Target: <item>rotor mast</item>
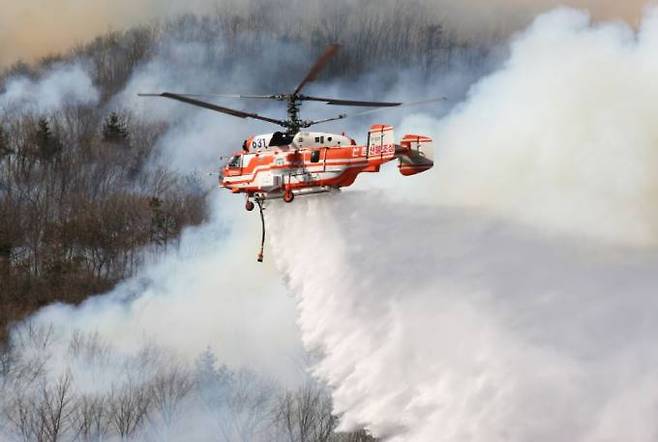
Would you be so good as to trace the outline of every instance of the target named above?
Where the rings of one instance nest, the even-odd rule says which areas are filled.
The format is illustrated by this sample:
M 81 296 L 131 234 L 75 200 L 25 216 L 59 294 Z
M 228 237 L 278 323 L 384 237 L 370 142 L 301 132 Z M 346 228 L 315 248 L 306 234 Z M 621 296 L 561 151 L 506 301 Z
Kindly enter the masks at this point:
M 286 122 L 286 131 L 288 135 L 294 136 L 303 127 L 309 127 L 305 125 L 305 121 L 302 121 L 299 116 L 300 108 L 302 100 L 297 96 L 292 94 L 287 97 L 287 107 L 288 119 Z

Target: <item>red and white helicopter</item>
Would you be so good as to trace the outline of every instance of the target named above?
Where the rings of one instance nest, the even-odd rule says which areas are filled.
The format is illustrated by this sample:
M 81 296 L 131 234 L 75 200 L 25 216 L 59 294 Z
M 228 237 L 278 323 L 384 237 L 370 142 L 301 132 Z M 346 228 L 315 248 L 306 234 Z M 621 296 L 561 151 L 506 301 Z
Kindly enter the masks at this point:
M 374 124 L 369 129 L 366 144 L 360 145 L 353 139 L 343 134 L 305 131 L 310 127 L 318 124 L 373 112 L 371 110 L 350 115 L 342 114 L 335 117 L 313 121 L 300 119 L 299 112 L 302 102 L 307 101 L 323 102 L 330 105 L 369 107 L 377 108 L 416 105 L 438 101 L 444 98 L 440 98 L 410 103 L 361 101 L 326 98 L 302 95 L 301 91 L 307 83 L 314 81 L 319 73 L 339 49 L 339 44 L 329 46 L 312 67 L 306 76 L 292 93 L 271 95 L 226 95 L 162 93 L 139 94 L 140 96 L 163 97 L 241 118 L 250 118 L 269 122 L 284 127 L 284 131 L 252 136 L 244 141 L 241 151 L 235 152 L 219 173 L 219 185 L 236 193 L 243 193 L 246 197 L 246 210 L 251 211 L 255 208 L 254 200 L 259 206 L 263 228 L 261 246 L 257 261 L 262 261 L 265 232 L 263 213 L 264 200 L 281 198 L 288 204 L 297 196 L 333 191 L 353 184 L 358 174 L 378 172 L 384 163 L 398 159 L 400 173 L 406 176 L 424 172 L 433 167 L 432 138 L 423 135 L 407 134 L 396 144 L 392 127 L 384 124 Z M 288 119 L 280 120 L 221 106 L 197 99 L 210 96 L 215 97 L 277 100 L 287 103 Z

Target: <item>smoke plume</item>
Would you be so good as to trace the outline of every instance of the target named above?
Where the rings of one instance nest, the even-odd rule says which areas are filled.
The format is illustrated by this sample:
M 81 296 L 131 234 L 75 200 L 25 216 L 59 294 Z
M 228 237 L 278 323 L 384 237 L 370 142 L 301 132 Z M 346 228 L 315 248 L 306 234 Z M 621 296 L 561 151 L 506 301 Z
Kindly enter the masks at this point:
M 593 237 L 612 242 L 652 246 L 658 241 L 658 206 L 655 202 L 658 180 L 651 167 L 658 158 L 658 133 L 652 119 L 658 110 L 656 89 L 653 85 L 658 66 L 653 55 L 658 47 L 658 15 L 655 10 L 648 13 L 638 33 L 619 23 L 592 24 L 587 13 L 563 9 L 539 17 L 528 30 L 511 43 L 511 54 L 500 70 L 485 78 L 471 88 L 468 99 L 438 124 L 422 116 L 411 116 L 403 122 L 403 129 L 425 130 L 436 136 L 440 165 L 432 177 L 422 177 L 423 183 L 437 187 L 425 200 L 486 209 L 548 230 Z
M 54 305 L 44 308 L 31 319 L 34 325 L 46 328 L 51 326 L 64 344 L 75 332 L 96 333 L 119 350 L 129 354 L 136 353 L 146 344 L 172 349 L 186 361 L 192 361 L 207 348 L 219 355 L 222 363 L 232 367 L 249 367 L 285 383 L 294 385 L 304 365 L 294 320 L 294 304 L 281 285 L 271 266 L 258 267 L 251 276 L 240 270 L 242 263 L 252 261 L 255 245 L 247 247 L 258 228 L 256 218 L 247 223 L 238 223 L 230 218 L 228 207 L 240 214 L 241 203 L 212 194 L 213 219 L 206 225 L 184 231 L 180 248 L 170 253 L 162 260 L 144 269 L 138 276 L 123 283 L 110 293 L 91 298 L 80 306 Z M 219 215 L 219 206 L 227 209 L 227 214 Z
M 65 104 L 76 105 L 81 104 L 92 105 L 98 102 L 99 94 L 92 81 L 87 69 L 82 62 L 70 64 L 57 64 L 36 80 L 21 76 L 9 77 L 4 86 L 4 90 L 0 90 L 0 110 L 7 112 L 31 112 L 46 113 L 55 111 L 62 108 Z

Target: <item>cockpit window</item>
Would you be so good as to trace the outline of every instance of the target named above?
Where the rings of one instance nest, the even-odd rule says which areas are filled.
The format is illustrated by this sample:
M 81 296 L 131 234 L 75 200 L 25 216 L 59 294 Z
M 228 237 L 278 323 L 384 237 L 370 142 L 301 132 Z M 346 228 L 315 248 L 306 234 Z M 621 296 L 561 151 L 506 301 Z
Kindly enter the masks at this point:
M 241 156 L 237 155 L 235 156 L 233 156 L 229 162 L 228 165 L 229 168 L 236 168 L 240 167 L 240 162 Z

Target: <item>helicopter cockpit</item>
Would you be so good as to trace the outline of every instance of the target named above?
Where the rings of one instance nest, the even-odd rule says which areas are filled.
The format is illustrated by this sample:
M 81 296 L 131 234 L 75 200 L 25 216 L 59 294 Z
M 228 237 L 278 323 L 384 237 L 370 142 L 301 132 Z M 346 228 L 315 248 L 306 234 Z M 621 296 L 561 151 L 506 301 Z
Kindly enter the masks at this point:
M 230 168 L 238 168 L 240 167 L 240 163 L 241 157 L 240 155 L 233 155 L 227 164 L 227 167 Z

